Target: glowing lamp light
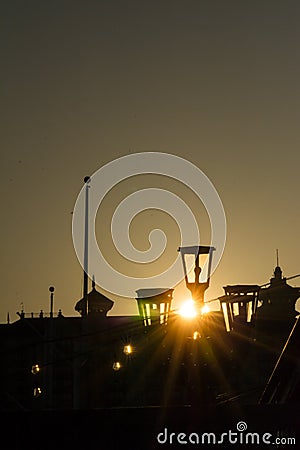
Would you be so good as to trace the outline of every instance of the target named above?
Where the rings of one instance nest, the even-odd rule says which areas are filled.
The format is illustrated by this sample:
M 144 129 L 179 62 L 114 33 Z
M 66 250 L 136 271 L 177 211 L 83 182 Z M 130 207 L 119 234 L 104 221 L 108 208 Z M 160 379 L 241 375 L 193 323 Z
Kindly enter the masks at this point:
M 34 387 L 34 391 L 33 393 L 34 397 L 38 397 L 40 396 L 42 392 L 40 387 L 36 387 L 35 389 Z
M 115 371 L 119 371 L 121 368 L 121 363 L 117 361 L 118 362 L 114 362 L 113 365 L 113 370 Z
M 179 311 L 179 314 L 183 317 L 189 319 L 195 318 L 197 316 L 197 312 L 195 306 L 195 304 L 193 300 L 188 300 L 184 302 Z
M 198 331 L 194 331 L 193 336 L 193 340 L 197 340 L 200 339 L 201 336 L 199 332 Z
M 40 372 L 40 368 L 38 364 L 36 364 L 32 366 L 31 370 L 32 374 L 36 375 L 37 374 Z
M 126 344 L 128 345 L 125 345 L 123 351 L 125 355 L 129 355 L 132 354 L 133 350 L 132 346 L 130 344 Z

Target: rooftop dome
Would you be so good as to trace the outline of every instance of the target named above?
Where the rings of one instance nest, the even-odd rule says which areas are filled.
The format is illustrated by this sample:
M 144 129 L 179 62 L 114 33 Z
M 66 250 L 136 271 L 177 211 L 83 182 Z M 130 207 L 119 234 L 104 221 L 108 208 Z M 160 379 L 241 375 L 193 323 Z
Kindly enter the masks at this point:
M 113 301 L 109 299 L 104 295 L 97 291 L 93 282 L 92 290 L 88 293 L 87 297 L 88 301 L 88 314 L 98 314 L 102 316 L 106 316 L 109 310 L 113 307 L 114 303 Z M 85 309 L 85 299 L 83 298 L 77 302 L 75 306 L 75 310 L 83 316 Z

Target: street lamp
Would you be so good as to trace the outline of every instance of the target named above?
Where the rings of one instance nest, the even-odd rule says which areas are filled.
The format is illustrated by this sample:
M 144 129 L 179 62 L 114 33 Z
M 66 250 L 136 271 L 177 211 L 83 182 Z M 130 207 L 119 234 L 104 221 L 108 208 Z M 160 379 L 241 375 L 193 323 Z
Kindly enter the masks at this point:
M 140 316 L 143 320 L 144 326 L 159 325 L 166 325 L 167 323 L 171 308 L 173 289 L 161 288 L 146 288 L 142 289 L 139 289 L 136 291 L 137 295 L 136 299 Z
M 208 246 L 186 246 L 184 247 L 179 247 L 178 250 L 181 254 L 186 286 L 190 291 L 195 304 L 195 308 L 198 314 L 203 310 L 204 304 L 204 293 L 209 286 L 212 262 L 212 255 L 215 248 Z M 202 267 L 200 267 L 200 258 L 204 258 L 205 260 Z M 194 269 L 192 272 L 191 269 L 194 265 Z M 202 270 L 205 268 L 205 272 Z
M 226 331 L 229 332 L 244 324 L 253 325 L 257 309 L 260 287 L 257 285 L 230 285 L 224 287 L 225 295 L 219 297 L 220 304 L 223 315 Z

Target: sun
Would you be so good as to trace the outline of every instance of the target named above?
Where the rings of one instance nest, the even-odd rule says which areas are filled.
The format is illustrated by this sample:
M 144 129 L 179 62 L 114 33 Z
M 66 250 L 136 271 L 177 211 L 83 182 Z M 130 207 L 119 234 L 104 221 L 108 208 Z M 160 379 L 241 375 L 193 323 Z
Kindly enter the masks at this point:
M 189 300 L 184 301 L 181 307 L 178 312 L 178 314 L 185 318 L 191 319 L 196 317 L 199 313 L 198 313 L 196 308 L 195 303 L 192 299 L 187 299 Z M 200 314 L 202 316 L 205 315 L 210 312 L 210 309 L 208 305 L 204 305 L 201 309 Z
M 184 302 L 179 310 L 179 313 L 182 317 L 187 318 L 193 318 L 197 316 L 197 312 L 196 310 L 194 301 L 191 299 L 189 299 Z

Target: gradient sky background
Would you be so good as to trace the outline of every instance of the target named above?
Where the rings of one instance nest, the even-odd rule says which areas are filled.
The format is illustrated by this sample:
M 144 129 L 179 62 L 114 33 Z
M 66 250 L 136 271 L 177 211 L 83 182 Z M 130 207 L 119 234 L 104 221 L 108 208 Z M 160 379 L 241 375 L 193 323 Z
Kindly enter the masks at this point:
M 222 260 L 212 279 L 207 299 L 221 295 L 225 284 L 268 282 L 275 266 L 275 249 L 279 248 L 281 265 L 286 276 L 300 273 L 299 147 L 300 5 L 298 1 L 75 1 L 2 0 L 0 7 L 1 27 L 1 151 L 2 155 L 1 198 L 1 253 L 2 297 L 0 307 L 0 321 L 4 323 L 8 310 L 13 321 L 23 302 L 26 312 L 49 309 L 49 285 L 55 285 L 55 309 L 62 308 L 64 315 L 75 315 L 74 305 L 82 294 L 82 271 L 73 248 L 71 231 L 72 211 L 84 176 L 92 173 L 109 161 L 129 153 L 148 151 L 166 152 L 181 156 L 196 164 L 213 182 L 223 202 L 228 224 L 227 244 Z M 113 314 L 129 314 L 137 311 L 134 300 L 119 299 L 112 310 Z M 175 290 L 175 307 L 185 293 L 185 288 Z M 300 279 L 294 279 L 290 285 L 300 285 Z

